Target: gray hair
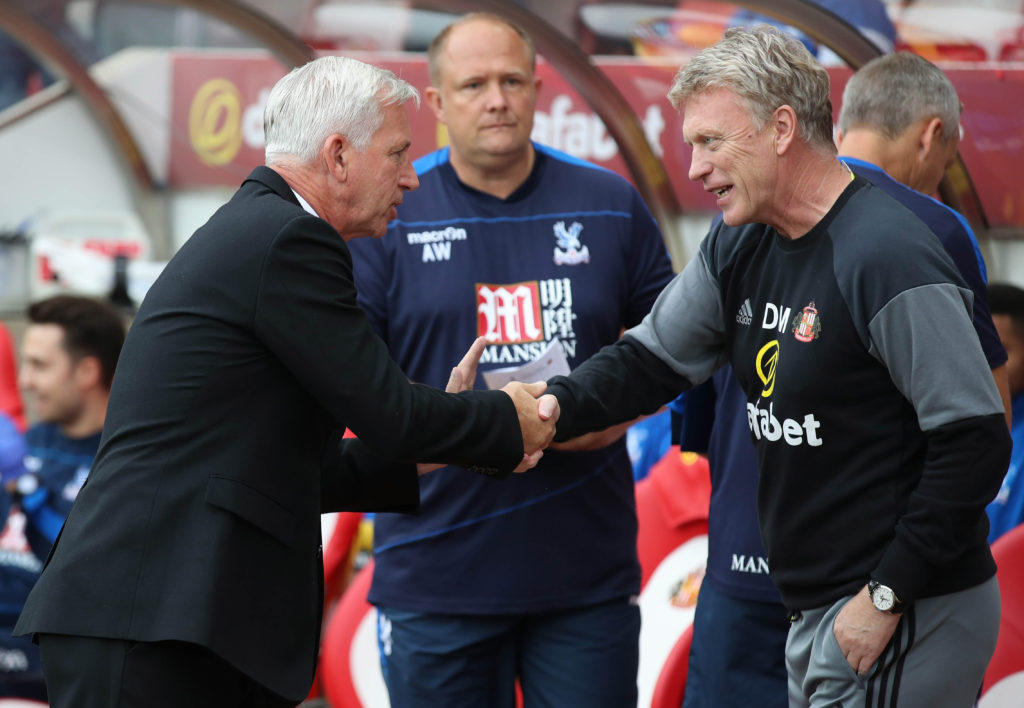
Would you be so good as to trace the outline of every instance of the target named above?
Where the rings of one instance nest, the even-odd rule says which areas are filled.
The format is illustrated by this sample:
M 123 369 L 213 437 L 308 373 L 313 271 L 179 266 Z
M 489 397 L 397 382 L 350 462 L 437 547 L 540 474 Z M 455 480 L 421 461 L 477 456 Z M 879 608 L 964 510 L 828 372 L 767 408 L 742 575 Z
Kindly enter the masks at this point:
M 795 111 L 801 129 L 800 134 L 805 143 L 835 151 L 832 132 L 832 110 L 828 75 L 800 41 L 771 26 L 762 24 L 749 28 L 737 26 L 726 31 L 722 40 L 696 54 L 677 74 L 667 97 L 677 111 L 692 95 L 719 88 L 729 89 L 745 101 L 759 130 L 765 127 L 774 111 L 785 104 Z
M 895 139 L 914 123 L 922 119 L 937 117 L 943 121 L 942 139 L 948 141 L 958 132 L 961 112 L 961 104 L 954 86 L 940 69 L 920 56 L 905 52 L 876 57 L 857 71 L 846 84 L 839 119 L 839 127 L 844 133 L 857 128 L 869 128 L 880 132 L 890 139 Z
M 323 143 L 331 134 L 342 134 L 360 151 L 364 151 L 383 122 L 381 107 L 414 99 L 418 106 L 419 95 L 415 88 L 389 71 L 346 57 L 325 56 L 294 69 L 276 83 L 268 96 L 264 112 L 265 158 L 268 165 L 290 159 L 306 164 L 314 160 Z
M 507 28 L 516 34 L 523 42 L 526 47 L 532 71 L 536 69 L 536 52 L 535 47 L 530 37 L 519 25 L 500 15 L 486 12 L 470 12 L 457 19 L 445 27 L 431 42 L 427 50 L 428 60 L 428 71 L 431 84 L 436 87 L 441 86 L 441 58 L 452 30 L 461 25 L 477 21 L 482 21 Z

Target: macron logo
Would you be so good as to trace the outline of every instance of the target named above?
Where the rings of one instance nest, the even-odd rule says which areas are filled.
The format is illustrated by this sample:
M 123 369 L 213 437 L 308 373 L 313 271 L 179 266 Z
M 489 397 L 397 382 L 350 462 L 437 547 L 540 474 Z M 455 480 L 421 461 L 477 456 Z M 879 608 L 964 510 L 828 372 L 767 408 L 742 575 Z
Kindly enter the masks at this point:
M 748 298 L 742 304 L 736 316 L 737 323 L 747 326 L 751 325 L 753 312 L 752 307 Z
M 446 229 L 411 233 L 406 234 L 407 242 L 413 246 L 422 244 L 422 262 L 450 261 L 453 241 L 467 241 L 467 233 L 465 229 L 448 226 Z

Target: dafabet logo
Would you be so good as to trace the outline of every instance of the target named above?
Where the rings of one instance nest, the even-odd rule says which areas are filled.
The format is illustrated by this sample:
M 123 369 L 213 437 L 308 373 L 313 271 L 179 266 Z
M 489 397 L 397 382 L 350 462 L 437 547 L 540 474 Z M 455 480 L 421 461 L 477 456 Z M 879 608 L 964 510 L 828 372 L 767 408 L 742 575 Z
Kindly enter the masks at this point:
M 189 112 L 189 136 L 191 145 L 202 162 L 210 166 L 220 166 L 230 163 L 238 153 L 242 143 L 241 124 L 241 96 L 236 86 L 226 79 L 216 78 L 207 81 L 198 89 L 192 101 Z
M 801 420 L 790 418 L 779 419 L 775 414 L 774 401 L 768 402 L 766 408 L 761 407 L 762 399 L 771 398 L 775 392 L 776 374 L 778 370 L 780 351 L 778 339 L 773 339 L 762 346 L 755 356 L 754 369 L 763 386 L 760 396 L 756 402 L 747 402 L 748 425 L 756 441 L 776 442 L 780 440 L 791 446 L 799 446 L 805 444 L 814 447 L 822 445 L 823 440 L 818 434 L 820 424 L 812 413 L 805 414 Z

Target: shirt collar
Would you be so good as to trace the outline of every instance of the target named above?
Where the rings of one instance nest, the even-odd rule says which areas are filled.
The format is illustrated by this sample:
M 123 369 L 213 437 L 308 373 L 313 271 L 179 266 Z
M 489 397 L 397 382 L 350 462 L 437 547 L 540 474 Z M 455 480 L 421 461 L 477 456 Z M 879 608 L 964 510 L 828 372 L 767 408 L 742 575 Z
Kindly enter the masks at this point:
M 301 207 L 306 211 L 311 214 L 319 218 L 321 218 L 311 206 L 299 193 L 292 189 L 292 191 Z

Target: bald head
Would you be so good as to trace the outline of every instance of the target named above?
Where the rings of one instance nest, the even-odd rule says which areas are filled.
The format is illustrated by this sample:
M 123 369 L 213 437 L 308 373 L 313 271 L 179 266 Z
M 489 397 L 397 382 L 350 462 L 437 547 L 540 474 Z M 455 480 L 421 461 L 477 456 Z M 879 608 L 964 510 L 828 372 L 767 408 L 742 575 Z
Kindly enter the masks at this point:
M 444 68 L 444 55 L 450 38 L 455 30 L 462 28 L 469 30 L 473 24 L 482 24 L 496 26 L 507 30 L 519 38 L 526 50 L 529 61 L 531 72 L 535 70 L 536 64 L 536 53 L 532 41 L 522 28 L 509 20 L 496 14 L 481 12 L 473 12 L 465 15 L 445 27 L 432 41 L 428 49 L 428 67 L 430 82 L 435 86 L 439 86 L 442 81 L 442 72 Z
M 446 126 L 449 140 L 451 163 L 462 182 L 502 199 L 513 191 L 529 176 L 535 158 L 531 139 L 537 96 L 542 82 L 536 74 L 536 59 L 533 45 L 520 28 L 500 16 L 473 12 L 450 25 L 436 37 L 429 48 L 429 65 L 432 83 L 423 93 L 438 122 Z

